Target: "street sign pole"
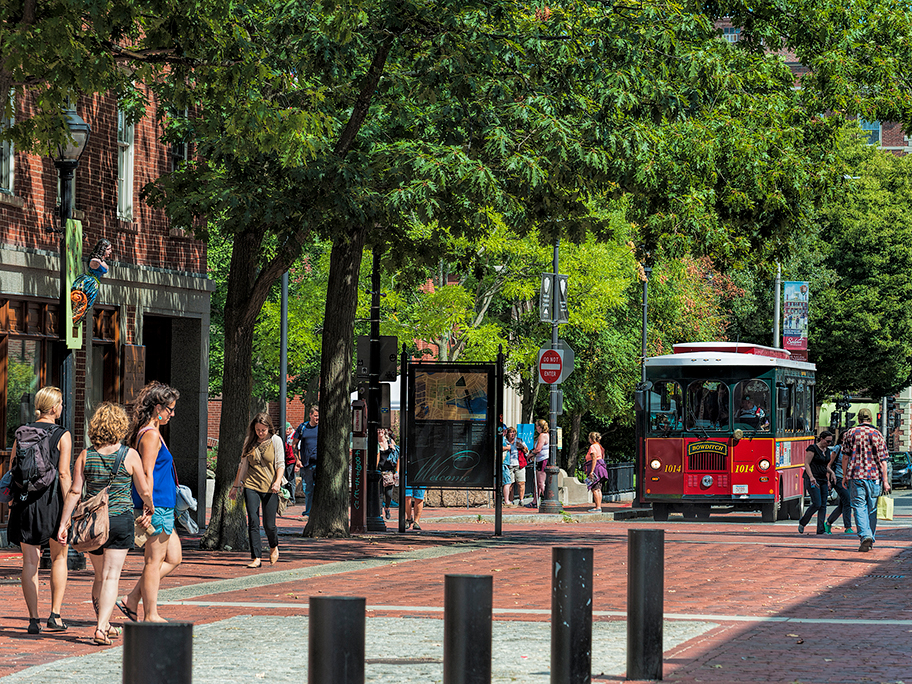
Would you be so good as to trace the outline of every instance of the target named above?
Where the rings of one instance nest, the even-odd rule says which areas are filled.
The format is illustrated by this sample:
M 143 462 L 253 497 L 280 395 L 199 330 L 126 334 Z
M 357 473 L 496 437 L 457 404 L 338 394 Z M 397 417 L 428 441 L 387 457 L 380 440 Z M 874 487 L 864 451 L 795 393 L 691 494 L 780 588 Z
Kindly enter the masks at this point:
M 563 510 L 558 497 L 558 481 L 559 467 L 557 461 L 556 422 L 557 421 L 559 380 L 550 384 L 550 404 L 549 427 L 552 432 L 549 436 L 549 457 L 548 464 L 545 469 L 546 477 L 544 496 L 540 502 L 539 507 L 539 513 L 559 513 Z M 560 318 L 559 248 L 560 240 L 557 239 L 554 246 L 553 259 L 553 280 L 551 290 L 551 318 L 552 330 L 551 349 L 557 351 L 560 347 L 558 333 L 558 322 Z

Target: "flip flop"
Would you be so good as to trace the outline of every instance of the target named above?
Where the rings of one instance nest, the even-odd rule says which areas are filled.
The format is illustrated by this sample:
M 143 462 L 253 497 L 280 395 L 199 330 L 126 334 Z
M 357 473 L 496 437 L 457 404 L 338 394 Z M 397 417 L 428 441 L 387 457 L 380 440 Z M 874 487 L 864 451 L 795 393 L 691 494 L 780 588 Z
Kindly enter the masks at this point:
M 137 623 L 138 619 L 137 611 L 131 610 L 126 604 L 124 599 L 120 599 L 115 602 L 115 606 L 129 619 Z

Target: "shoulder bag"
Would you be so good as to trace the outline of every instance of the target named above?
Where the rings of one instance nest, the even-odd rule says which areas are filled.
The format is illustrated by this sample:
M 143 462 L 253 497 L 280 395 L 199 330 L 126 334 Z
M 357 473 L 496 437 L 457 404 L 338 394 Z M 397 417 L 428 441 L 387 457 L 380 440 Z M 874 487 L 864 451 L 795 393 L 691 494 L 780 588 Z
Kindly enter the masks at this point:
M 126 445 L 121 445 L 117 453 L 111 477 L 105 488 L 93 496 L 80 502 L 77 506 L 71 518 L 68 539 L 70 546 L 75 550 L 81 552 L 92 551 L 101 547 L 107 542 L 110 531 L 110 524 L 108 510 L 108 490 L 114 480 L 127 453 Z

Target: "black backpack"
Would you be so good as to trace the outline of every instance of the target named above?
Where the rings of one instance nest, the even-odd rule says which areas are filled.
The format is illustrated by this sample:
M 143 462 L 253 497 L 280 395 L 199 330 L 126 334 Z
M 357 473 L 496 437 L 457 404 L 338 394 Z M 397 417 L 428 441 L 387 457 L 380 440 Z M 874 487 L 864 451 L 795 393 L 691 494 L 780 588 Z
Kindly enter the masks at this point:
M 56 442 L 55 436 L 64 431 L 59 425 L 44 423 L 25 424 L 18 428 L 15 434 L 16 442 L 16 458 L 12 470 L 12 482 L 20 492 L 37 491 L 43 490 L 55 482 L 58 473 L 56 465 L 51 455 L 52 443 Z

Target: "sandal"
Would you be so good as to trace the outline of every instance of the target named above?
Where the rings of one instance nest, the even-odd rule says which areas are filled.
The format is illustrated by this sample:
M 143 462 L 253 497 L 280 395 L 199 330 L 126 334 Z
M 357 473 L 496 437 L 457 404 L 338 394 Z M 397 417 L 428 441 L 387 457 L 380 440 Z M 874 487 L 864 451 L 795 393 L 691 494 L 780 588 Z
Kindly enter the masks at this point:
M 108 628 L 106 631 L 106 636 L 111 639 L 117 638 L 122 634 L 123 630 L 121 627 L 114 626 L 109 624 Z
M 41 630 L 40 619 L 38 618 L 29 618 L 29 624 L 27 630 L 28 634 L 40 634 Z
M 62 632 L 67 630 L 68 626 L 61 619 L 60 614 L 52 612 L 46 622 L 46 630 L 53 632 Z
M 115 602 L 115 606 L 130 620 L 136 622 L 138 621 L 137 611 L 133 610 L 128 607 L 126 603 L 126 598 L 120 599 Z
M 103 630 L 96 628 L 93 637 L 93 641 L 95 645 L 106 646 L 113 645 L 113 641 L 109 638 Z

